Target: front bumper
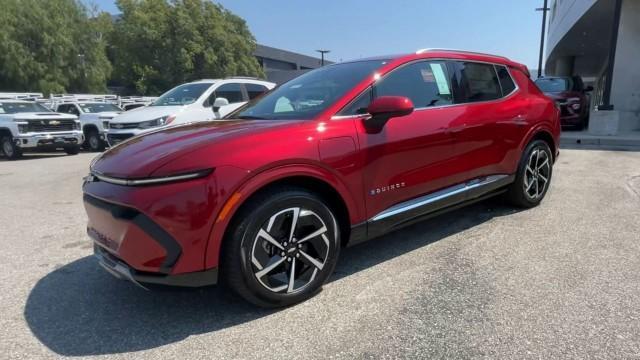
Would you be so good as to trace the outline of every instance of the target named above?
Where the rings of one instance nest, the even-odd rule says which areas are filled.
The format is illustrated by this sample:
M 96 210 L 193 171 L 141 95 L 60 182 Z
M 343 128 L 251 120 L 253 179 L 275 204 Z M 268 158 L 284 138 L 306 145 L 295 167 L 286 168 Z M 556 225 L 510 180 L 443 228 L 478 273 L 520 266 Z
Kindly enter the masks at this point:
M 94 244 L 94 254 L 101 266 L 115 277 L 120 279 L 129 281 L 145 289 L 148 289 L 148 284 L 186 287 L 202 287 L 216 284 L 218 277 L 218 269 L 214 268 L 205 271 L 174 275 L 157 274 L 140 272 L 132 268 L 122 261 L 114 256 L 97 244 Z
M 68 132 L 38 133 L 32 133 L 20 134 L 14 137 L 15 144 L 21 148 L 34 148 L 46 146 L 57 146 L 62 147 L 72 145 L 81 145 L 84 141 L 84 134 L 80 131 L 72 131 Z
M 105 131 L 105 138 L 111 147 L 112 146 L 124 141 L 132 137 L 149 132 L 159 128 L 155 128 L 143 129 L 115 129 L 111 128 Z

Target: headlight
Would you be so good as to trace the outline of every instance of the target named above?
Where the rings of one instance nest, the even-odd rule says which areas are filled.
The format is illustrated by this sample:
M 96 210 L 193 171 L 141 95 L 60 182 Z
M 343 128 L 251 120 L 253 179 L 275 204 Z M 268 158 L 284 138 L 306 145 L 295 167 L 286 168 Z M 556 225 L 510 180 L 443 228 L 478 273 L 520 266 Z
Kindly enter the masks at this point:
M 212 173 L 214 169 L 205 169 L 191 172 L 159 177 L 154 177 L 139 179 L 129 179 L 117 178 L 101 175 L 91 171 L 91 175 L 92 175 L 99 180 L 104 182 L 127 186 L 132 186 L 153 185 L 165 183 L 181 181 L 195 179 L 205 177 Z
M 151 128 L 170 124 L 174 119 L 175 121 L 175 115 L 169 115 L 171 116 L 166 116 L 152 120 L 148 121 L 141 122 L 138 124 L 138 128 L 143 129 Z
M 22 124 L 18 124 L 18 132 L 21 133 L 27 133 L 28 131 L 28 124 L 26 123 Z
M 79 120 L 76 120 L 75 123 L 75 130 L 79 130 L 81 129 L 81 125 Z
M 103 121 L 103 127 L 105 130 L 109 128 L 109 121 Z

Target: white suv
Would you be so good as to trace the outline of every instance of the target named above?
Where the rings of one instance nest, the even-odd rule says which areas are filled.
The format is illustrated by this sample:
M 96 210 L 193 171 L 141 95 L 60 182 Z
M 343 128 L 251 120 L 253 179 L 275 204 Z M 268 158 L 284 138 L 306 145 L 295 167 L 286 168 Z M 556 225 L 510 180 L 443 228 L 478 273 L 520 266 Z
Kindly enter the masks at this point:
M 163 94 L 155 101 L 147 106 L 122 113 L 110 121 L 107 134 L 109 144 L 113 145 L 139 134 L 164 126 L 219 119 L 238 108 L 250 100 L 274 88 L 276 84 L 252 78 L 234 77 L 233 78 L 210 80 L 200 80 L 180 85 Z
M 108 124 L 112 119 L 120 114 L 123 110 L 112 102 L 99 97 L 91 98 L 79 98 L 75 99 L 71 96 L 55 103 L 54 108 L 56 112 L 72 114 L 78 116 L 85 139 L 84 147 L 91 151 L 103 151 L 106 144 L 105 124 Z M 118 98 L 114 96 L 114 103 Z
M 36 102 L 3 97 L 0 93 L 0 148 L 6 157 L 11 160 L 21 157 L 24 150 L 47 149 L 62 149 L 69 154 L 77 154 L 84 139 L 77 117 L 73 115 L 56 113 Z

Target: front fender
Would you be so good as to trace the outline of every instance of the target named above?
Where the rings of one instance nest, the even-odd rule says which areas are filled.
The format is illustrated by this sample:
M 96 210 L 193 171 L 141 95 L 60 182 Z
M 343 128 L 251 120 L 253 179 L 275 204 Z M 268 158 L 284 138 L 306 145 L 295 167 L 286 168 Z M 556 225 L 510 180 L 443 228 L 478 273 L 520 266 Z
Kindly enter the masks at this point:
M 225 232 L 235 214 L 243 203 L 259 190 L 268 185 L 280 180 L 291 177 L 302 176 L 311 177 L 324 182 L 335 189 L 342 198 L 347 207 L 351 223 L 356 223 L 364 216 L 363 209 L 358 203 L 339 176 L 327 168 L 315 163 L 297 163 L 293 164 L 280 165 L 254 172 L 230 166 L 225 166 L 221 168 L 216 168 L 216 178 L 218 182 L 218 193 L 221 197 L 214 215 L 215 219 L 211 231 L 205 253 L 205 269 L 218 266 L 221 247 Z

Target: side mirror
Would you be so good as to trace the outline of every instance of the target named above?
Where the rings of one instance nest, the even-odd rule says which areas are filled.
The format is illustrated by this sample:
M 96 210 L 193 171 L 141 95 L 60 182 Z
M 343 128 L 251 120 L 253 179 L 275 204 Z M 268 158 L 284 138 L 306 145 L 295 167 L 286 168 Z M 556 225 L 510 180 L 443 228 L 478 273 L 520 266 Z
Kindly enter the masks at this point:
M 223 106 L 229 105 L 229 101 L 226 98 L 222 97 L 217 97 L 214 102 L 213 105 L 213 111 L 216 112 Z
M 400 96 L 382 96 L 373 100 L 368 107 L 367 111 L 372 117 L 365 122 L 368 129 L 374 132 L 380 132 L 388 120 L 394 117 L 400 117 L 408 115 L 412 113 L 414 109 L 414 106 L 412 102 L 409 98 Z
M 594 90 L 594 87 L 590 85 L 588 86 L 584 89 L 584 92 L 590 92 Z

